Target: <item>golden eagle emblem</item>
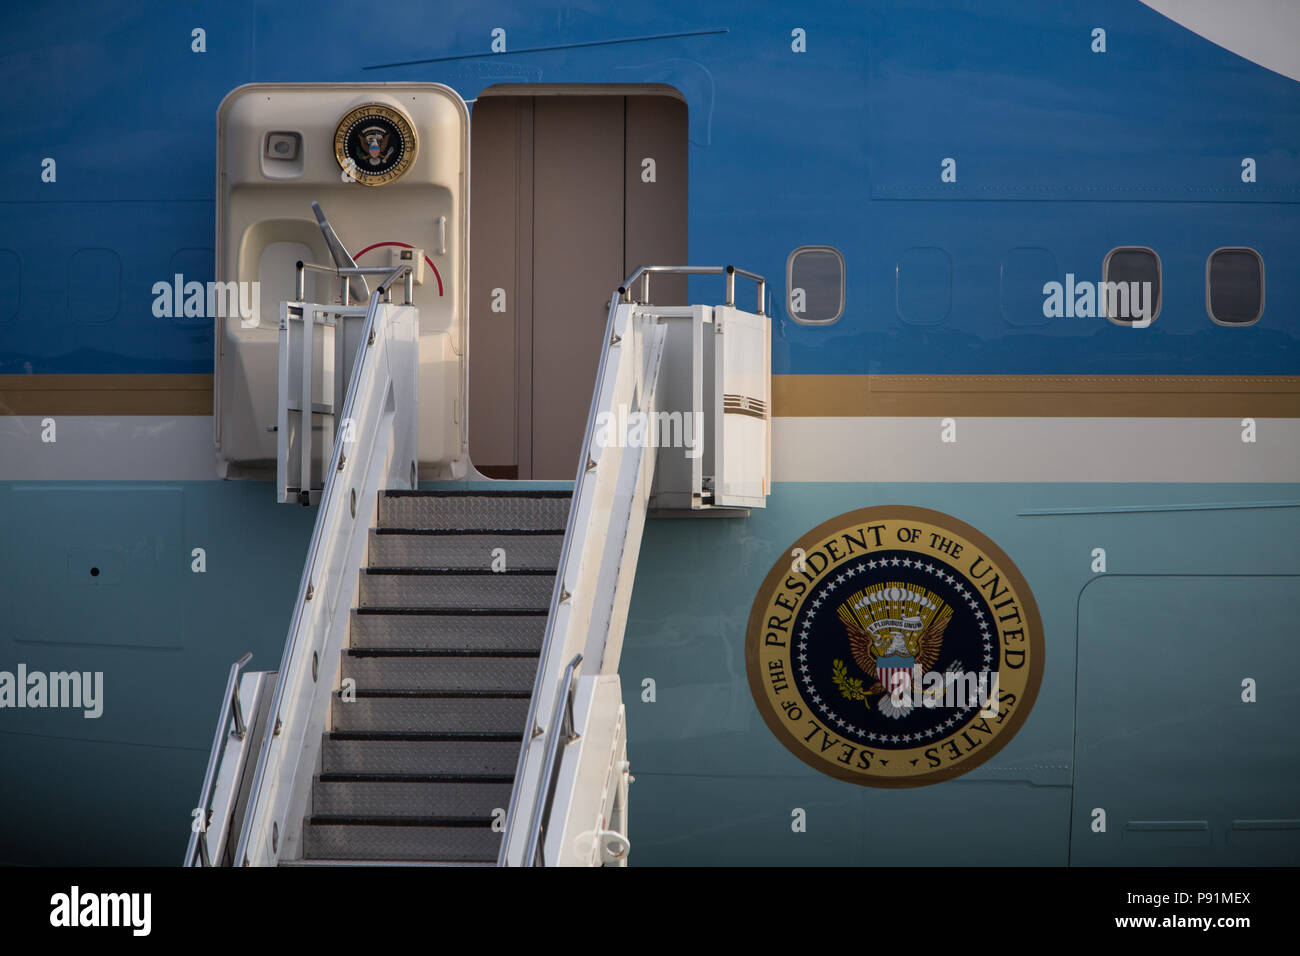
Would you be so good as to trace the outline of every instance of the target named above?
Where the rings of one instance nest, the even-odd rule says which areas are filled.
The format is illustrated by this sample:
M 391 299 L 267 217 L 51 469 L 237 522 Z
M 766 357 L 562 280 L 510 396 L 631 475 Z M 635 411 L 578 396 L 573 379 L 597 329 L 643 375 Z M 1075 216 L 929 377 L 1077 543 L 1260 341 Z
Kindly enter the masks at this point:
M 858 591 L 839 606 L 838 613 L 847 633 L 851 657 L 872 683 L 866 688 L 861 680 L 848 677 L 847 668 L 841 660 L 834 661 L 834 681 L 845 697 L 866 701 L 871 695 L 881 694 L 876 706 L 884 715 L 896 718 L 904 716 L 912 709 L 910 700 L 914 667 L 919 667 L 923 674 L 932 671 L 941 653 L 944 633 L 954 612 L 937 594 L 925 588 L 901 582 L 882 582 Z

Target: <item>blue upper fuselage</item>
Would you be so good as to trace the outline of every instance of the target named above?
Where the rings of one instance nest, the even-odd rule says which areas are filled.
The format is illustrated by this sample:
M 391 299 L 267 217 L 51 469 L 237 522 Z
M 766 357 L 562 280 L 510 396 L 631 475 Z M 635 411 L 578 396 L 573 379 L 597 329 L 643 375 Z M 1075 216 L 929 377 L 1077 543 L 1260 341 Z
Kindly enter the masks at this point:
M 335 0 L 232 7 L 210 1 L 192 4 L 18 6 L 6 12 L 2 74 L 11 144 L 0 159 L 0 373 L 210 373 L 214 351 L 211 320 L 154 318 L 152 286 L 178 272 L 201 282 L 213 278 L 216 106 L 232 88 L 253 81 L 443 81 L 468 99 L 499 83 L 667 83 L 685 95 L 690 113 L 689 242 L 694 264 L 738 264 L 767 275 L 773 299 L 773 373 L 1098 374 L 1300 374 L 1300 84 L 1218 47 L 1133 0 L 1068 5 L 1026 1 L 768 5 L 665 1 L 652 6 L 389 3 L 372 11 Z M 1116 246 L 1150 246 L 1162 260 L 1162 310 L 1152 327 L 1136 331 L 1096 319 L 1036 316 L 1043 281 L 1100 280 L 1103 257 Z M 786 257 L 804 243 L 836 246 L 847 262 L 847 311 L 833 327 L 797 326 L 784 310 Z M 1212 323 L 1205 310 L 1205 258 L 1222 246 L 1248 246 L 1260 252 L 1266 267 L 1265 311 L 1253 327 L 1227 328 Z M 909 325 L 899 300 L 920 298 L 930 319 Z M 715 301 L 720 290 L 701 279 L 691 301 Z M 505 29 L 507 53 L 490 53 L 493 29 Z M 957 182 L 940 182 L 941 162 L 955 159 Z M 1106 29 L 1106 53 L 1091 50 L 1094 28 Z M 57 161 L 56 182 L 41 181 L 46 156 Z M 1255 159 L 1256 182 L 1242 182 L 1242 160 Z M 204 29 L 206 53 L 191 51 L 193 29 Z M 792 51 L 794 29 L 805 30 L 807 52 Z

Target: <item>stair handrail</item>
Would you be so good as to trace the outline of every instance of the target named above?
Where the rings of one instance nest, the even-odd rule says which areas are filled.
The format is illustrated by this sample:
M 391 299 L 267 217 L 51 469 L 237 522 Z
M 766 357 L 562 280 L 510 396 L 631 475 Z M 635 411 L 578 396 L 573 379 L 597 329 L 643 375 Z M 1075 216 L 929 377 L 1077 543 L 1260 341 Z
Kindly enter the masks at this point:
M 569 743 L 577 739 L 574 720 L 574 682 L 578 668 L 584 656 L 578 652 L 566 667 L 558 692 L 547 742 L 540 797 L 534 804 L 528 832 L 528 842 L 524 858 L 531 865 L 544 865 L 541 842 L 544 828 L 544 816 L 555 785 L 555 775 L 558 769 L 559 746 L 561 742 Z
M 579 462 L 548 612 L 538 670 L 530 700 L 525 729 L 525 736 L 516 767 L 498 859 L 498 866 L 506 866 L 511 832 L 517 816 L 527 755 L 534 728 L 540 732 L 537 722 L 539 691 L 544 682 L 554 640 L 556 617 L 560 605 L 567 597 L 563 584 L 578 515 L 578 502 L 585 480 L 592 471 L 588 467 L 590 450 L 611 347 L 617 339 L 614 333 L 616 315 L 626 289 L 624 285 L 611 296 L 606 328 L 597 369 L 597 375 L 580 449 Z
M 233 716 L 234 727 L 229 734 L 242 742 L 247 730 L 247 724 L 244 718 L 239 693 L 239 673 L 252 658 L 252 652 L 248 652 L 231 665 L 198 804 L 196 809 L 198 828 L 192 830 L 183 865 L 187 867 L 196 866 L 211 867 L 211 856 L 207 841 L 207 835 L 210 827 L 211 801 L 220 758 L 223 753 L 227 727 Z
M 511 838 L 518 824 L 519 806 L 524 790 L 529 751 L 534 740 L 546 732 L 538 723 L 538 713 L 543 689 L 547 682 L 556 645 L 565 636 L 556 634 L 558 612 L 562 604 L 571 597 L 565 589 L 564 582 L 573 556 L 572 547 L 582 499 L 592 481 L 597 477 L 591 450 L 612 347 L 622 341 L 616 333 L 616 318 L 620 306 L 629 304 L 631 292 L 637 280 L 641 281 L 641 305 L 649 305 L 650 276 L 666 274 L 689 275 L 724 275 L 726 305 L 734 306 L 734 281 L 737 274 L 756 281 L 759 315 L 765 314 L 765 279 L 761 275 L 728 265 L 724 266 L 642 266 L 635 270 L 611 297 L 607 323 L 597 368 L 597 374 L 582 440 L 571 502 L 546 623 L 536 679 L 530 699 L 523 741 L 516 767 L 498 860 L 498 866 L 508 866 Z M 537 803 L 545 798 L 544 788 L 550 785 L 544 771 L 535 785 L 530 817 L 536 816 Z M 558 750 L 558 742 L 552 729 L 552 739 L 546 741 L 547 751 Z M 534 865 L 536 860 L 525 852 L 522 865 Z M 531 827 L 525 841 L 527 846 L 533 846 L 534 833 Z M 633 334 L 630 323 L 624 333 Z
M 273 693 L 266 727 L 258 749 L 256 765 L 234 857 L 235 865 L 247 865 L 248 846 L 260 806 L 273 739 L 281 732 L 280 712 L 287 685 L 296 677 L 295 664 L 306 666 L 298 660 L 302 634 L 302 619 L 315 590 L 315 580 L 328 518 L 332 517 L 332 508 L 346 506 L 334 498 L 335 485 L 347 462 L 345 430 L 339 429 L 336 434 L 329 466 L 325 471 L 324 487 L 294 607 L 285 648 Z M 375 325 L 380 306 L 393 282 L 410 272 L 411 267 L 405 264 L 392 269 L 371 294 L 361 336 L 362 344 L 353 363 L 348 389 L 339 421 L 353 418 L 360 399 L 359 386 L 375 340 Z

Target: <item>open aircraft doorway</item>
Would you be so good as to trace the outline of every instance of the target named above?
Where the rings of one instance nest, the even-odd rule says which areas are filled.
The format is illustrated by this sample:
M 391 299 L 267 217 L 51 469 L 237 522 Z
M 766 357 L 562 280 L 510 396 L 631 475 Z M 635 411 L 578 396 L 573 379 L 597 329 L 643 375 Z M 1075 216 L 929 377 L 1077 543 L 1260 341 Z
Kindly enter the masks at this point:
M 687 262 L 688 108 L 678 93 L 665 86 L 580 85 L 576 86 L 497 86 L 483 93 L 473 105 L 471 125 L 471 252 L 469 425 L 471 459 L 480 472 L 494 478 L 571 479 L 590 401 L 611 294 L 639 265 Z M 656 305 L 686 304 L 686 277 L 671 276 L 655 282 Z

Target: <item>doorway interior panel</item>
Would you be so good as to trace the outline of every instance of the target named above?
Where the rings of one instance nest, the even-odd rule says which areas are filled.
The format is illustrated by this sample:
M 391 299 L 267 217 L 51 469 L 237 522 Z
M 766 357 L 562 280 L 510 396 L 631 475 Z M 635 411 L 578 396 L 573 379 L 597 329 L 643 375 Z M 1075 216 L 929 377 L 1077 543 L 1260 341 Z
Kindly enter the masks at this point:
M 491 478 L 572 479 L 591 398 L 611 294 L 641 264 L 687 264 L 687 108 L 676 96 L 652 93 L 627 95 L 622 92 L 486 94 L 475 103 L 472 117 L 470 377 L 470 453 L 477 468 Z M 655 304 L 685 304 L 685 279 L 659 279 L 651 289 Z

